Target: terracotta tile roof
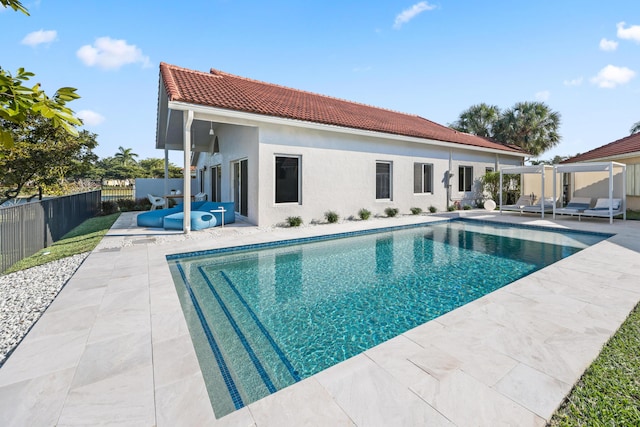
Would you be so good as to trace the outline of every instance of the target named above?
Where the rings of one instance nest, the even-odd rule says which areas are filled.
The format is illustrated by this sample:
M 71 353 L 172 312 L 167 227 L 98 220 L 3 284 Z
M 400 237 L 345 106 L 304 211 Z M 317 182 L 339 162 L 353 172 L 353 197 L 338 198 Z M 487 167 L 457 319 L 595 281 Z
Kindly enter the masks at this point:
M 572 163 L 586 161 L 590 161 L 602 159 L 609 159 L 613 157 L 629 155 L 637 152 L 640 157 L 640 133 L 636 133 L 592 150 L 561 162 L 562 163 Z
M 164 63 L 160 63 L 160 72 L 170 101 L 177 101 L 237 111 L 371 131 L 450 142 L 517 153 L 524 153 L 519 147 L 506 145 L 484 138 L 457 131 L 415 115 L 411 115 L 303 91 L 241 77 L 212 69 L 207 73 L 187 69 Z

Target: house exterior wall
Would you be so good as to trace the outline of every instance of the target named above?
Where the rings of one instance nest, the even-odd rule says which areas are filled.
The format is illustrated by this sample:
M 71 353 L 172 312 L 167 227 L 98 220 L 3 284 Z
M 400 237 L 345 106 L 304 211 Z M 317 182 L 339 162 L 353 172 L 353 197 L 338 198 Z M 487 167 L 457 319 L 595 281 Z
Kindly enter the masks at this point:
M 259 185 L 258 180 L 259 176 L 258 141 L 258 127 L 231 125 L 220 125 L 216 131 L 219 140 L 220 152 L 215 154 L 205 153 L 199 157 L 197 168 L 207 167 L 204 176 L 204 191 L 211 201 L 212 166 L 221 166 L 221 189 L 222 201 L 233 201 L 233 185 L 234 181 L 233 170 L 233 163 L 246 158 L 248 167 L 248 182 L 246 183 L 248 192 L 248 210 L 247 221 L 258 225 L 258 194 Z
M 386 207 L 397 207 L 402 215 L 408 213 L 411 207 L 419 207 L 426 211 L 433 205 L 439 212 L 447 209 L 447 194 L 445 174 L 449 167 L 450 158 L 454 176 L 452 180 L 452 199 L 469 203 L 479 197 L 481 189 L 477 180 L 484 174 L 487 167 L 496 168 L 497 154 L 476 152 L 460 149 L 452 150 L 434 145 L 383 139 L 362 135 L 356 135 L 292 127 L 261 125 L 259 135 L 259 178 L 258 225 L 270 225 L 283 223 L 288 216 L 300 216 L 305 223 L 324 220 L 324 213 L 330 210 L 337 212 L 342 218 L 357 217 L 359 209 L 366 208 L 376 215 L 383 215 Z M 275 203 L 275 159 L 277 155 L 298 156 L 301 160 L 301 203 Z M 376 200 L 376 165 L 377 161 L 392 162 L 392 195 L 390 200 Z M 414 194 L 414 163 L 424 163 L 433 165 L 433 193 Z M 474 184 L 471 192 L 458 191 L 458 166 L 472 166 Z M 504 157 L 499 160 L 505 164 L 521 165 L 521 158 L 514 156 Z

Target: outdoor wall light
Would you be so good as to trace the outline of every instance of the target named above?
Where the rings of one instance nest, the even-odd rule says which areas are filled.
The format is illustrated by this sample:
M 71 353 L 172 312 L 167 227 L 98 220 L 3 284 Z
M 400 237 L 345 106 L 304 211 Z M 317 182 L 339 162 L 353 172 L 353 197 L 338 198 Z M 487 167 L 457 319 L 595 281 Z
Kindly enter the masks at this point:
M 210 122 L 210 128 L 209 135 L 212 136 L 215 134 L 215 133 L 212 127 L 212 122 Z

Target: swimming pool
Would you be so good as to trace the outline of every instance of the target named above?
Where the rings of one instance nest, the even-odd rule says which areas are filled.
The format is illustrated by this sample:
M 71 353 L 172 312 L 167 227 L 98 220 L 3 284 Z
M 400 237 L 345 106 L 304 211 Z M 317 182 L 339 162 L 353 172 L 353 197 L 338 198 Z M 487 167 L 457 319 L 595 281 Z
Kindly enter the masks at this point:
M 532 229 L 492 224 L 477 221 L 455 220 L 377 232 L 350 233 L 348 238 L 305 239 L 293 243 L 281 242 L 200 253 L 167 256 L 216 416 L 220 417 L 450 311 L 601 240 L 610 235 L 554 231 L 540 228 Z

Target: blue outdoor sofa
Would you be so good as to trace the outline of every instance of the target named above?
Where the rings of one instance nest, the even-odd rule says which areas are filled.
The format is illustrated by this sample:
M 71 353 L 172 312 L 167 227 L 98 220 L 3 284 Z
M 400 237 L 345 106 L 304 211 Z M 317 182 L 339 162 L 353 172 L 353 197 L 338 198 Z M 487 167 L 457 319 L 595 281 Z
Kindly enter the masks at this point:
M 216 226 L 222 224 L 222 212 L 210 212 L 224 207 L 224 224 L 235 223 L 234 202 L 213 202 L 203 201 L 201 202 L 192 202 L 190 215 L 191 223 L 191 230 L 195 231 Z M 183 230 L 184 204 L 180 204 L 170 208 L 151 211 L 139 214 L 137 218 L 137 225 L 141 227 L 160 228 L 176 230 Z

